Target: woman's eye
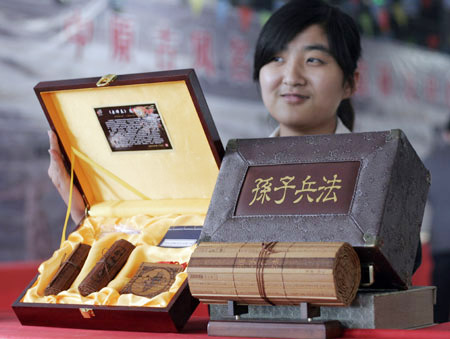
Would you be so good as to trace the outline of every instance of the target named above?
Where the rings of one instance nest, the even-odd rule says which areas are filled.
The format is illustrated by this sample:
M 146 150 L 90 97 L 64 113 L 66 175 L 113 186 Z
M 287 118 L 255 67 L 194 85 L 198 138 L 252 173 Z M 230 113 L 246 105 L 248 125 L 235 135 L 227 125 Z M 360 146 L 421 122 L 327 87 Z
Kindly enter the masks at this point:
M 322 60 L 318 58 L 315 58 L 311 57 L 307 59 L 307 63 L 312 64 L 323 64 L 326 63 Z
M 274 56 L 276 57 L 273 57 L 271 61 L 276 62 L 282 62 L 283 60 L 283 58 L 278 56 Z

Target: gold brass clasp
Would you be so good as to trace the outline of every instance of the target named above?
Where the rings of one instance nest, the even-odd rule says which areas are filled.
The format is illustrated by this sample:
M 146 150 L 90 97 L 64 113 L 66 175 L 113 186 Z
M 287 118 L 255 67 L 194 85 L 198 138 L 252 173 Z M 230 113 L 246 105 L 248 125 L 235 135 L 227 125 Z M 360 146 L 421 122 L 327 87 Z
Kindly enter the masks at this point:
M 118 75 L 112 74 L 109 74 L 102 76 L 96 84 L 97 87 L 103 87 L 107 86 L 116 80 L 117 76 Z
M 83 318 L 87 319 L 95 317 L 95 313 L 94 313 L 93 309 L 89 308 L 80 308 L 79 310 Z

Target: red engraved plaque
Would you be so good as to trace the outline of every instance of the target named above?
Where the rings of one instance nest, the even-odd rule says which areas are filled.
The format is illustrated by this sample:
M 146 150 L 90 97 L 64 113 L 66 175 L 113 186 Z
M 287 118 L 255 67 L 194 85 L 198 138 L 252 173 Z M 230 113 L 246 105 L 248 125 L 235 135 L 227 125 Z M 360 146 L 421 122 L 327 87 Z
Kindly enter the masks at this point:
M 249 167 L 241 189 L 235 212 L 235 216 L 262 215 L 304 215 L 327 214 L 349 214 L 361 162 L 356 161 L 343 162 L 298 164 L 293 164 L 254 166 Z

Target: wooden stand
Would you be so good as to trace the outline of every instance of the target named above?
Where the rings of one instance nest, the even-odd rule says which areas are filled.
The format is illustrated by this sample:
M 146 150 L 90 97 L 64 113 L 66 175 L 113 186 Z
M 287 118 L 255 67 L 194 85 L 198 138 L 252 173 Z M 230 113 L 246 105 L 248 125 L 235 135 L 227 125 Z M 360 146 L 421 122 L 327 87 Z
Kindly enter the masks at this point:
M 244 305 L 239 305 L 233 301 L 228 301 L 228 314 L 231 319 L 223 320 L 211 320 L 208 324 L 208 335 L 213 336 L 256 337 L 277 338 L 312 339 L 322 339 L 335 338 L 340 336 L 342 332 L 342 327 L 339 321 L 315 321 L 311 319 L 320 315 L 320 308 L 311 305 L 307 303 L 300 303 L 300 319 L 297 321 L 284 321 L 280 320 L 272 321 L 254 319 L 250 320 L 249 319 L 241 320 L 239 316 L 248 312 L 248 306 Z
M 302 323 L 282 323 L 266 322 L 234 321 L 210 321 L 208 324 L 208 335 L 213 336 L 232 336 L 276 338 L 316 339 L 321 338 L 335 338 L 341 335 L 342 329 L 338 321 Z
M 339 336 L 340 328 L 381 329 L 412 329 L 433 325 L 433 306 L 435 299 L 436 288 L 431 286 L 425 287 L 412 287 L 405 291 L 385 291 L 379 290 L 358 292 L 357 296 L 350 306 L 346 307 L 324 306 L 318 307 L 305 303 L 287 306 L 238 305 L 234 302 L 230 302 L 226 305 L 210 304 L 210 321 L 208 329 L 209 335 L 295 338 L 331 338 Z

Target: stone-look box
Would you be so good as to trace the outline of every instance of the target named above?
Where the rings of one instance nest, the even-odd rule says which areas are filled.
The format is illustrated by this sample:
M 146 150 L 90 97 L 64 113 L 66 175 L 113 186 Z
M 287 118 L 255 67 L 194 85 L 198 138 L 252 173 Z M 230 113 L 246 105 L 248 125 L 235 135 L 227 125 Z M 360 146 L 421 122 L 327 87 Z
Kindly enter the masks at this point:
M 410 286 L 414 263 L 419 242 L 419 234 L 431 176 L 401 130 L 390 131 L 312 136 L 230 140 L 228 144 L 201 236 L 199 241 L 230 242 L 317 242 L 340 241 L 347 242 L 355 248 L 363 265 L 373 269 L 373 281 L 369 288 L 389 288 L 406 289 Z
M 98 229 L 84 240 L 90 245 L 100 242 L 109 237 L 134 239 L 136 246 L 119 275 L 129 266 L 127 278 L 131 278 L 142 262 L 129 264 L 134 252 L 147 245 L 151 254 L 146 247 L 138 254 L 147 261 L 152 261 L 157 254 L 161 261 L 189 262 L 190 248 L 195 242 L 186 240 L 186 232 L 177 233 L 185 247 L 178 249 L 171 245 L 158 246 L 169 228 L 173 243 L 173 231 L 178 225 L 182 228 L 202 225 L 209 205 L 224 151 L 197 78 L 192 69 L 180 70 L 112 76 L 101 78 L 91 78 L 42 82 L 34 88 L 51 128 L 56 134 L 68 169 L 74 168 L 74 182 L 82 194 L 87 207 L 86 218 L 53 255 L 39 267 L 40 272 L 12 306 L 22 325 L 66 327 L 94 329 L 163 332 L 180 331 L 198 305 L 198 300 L 191 296 L 186 278 L 179 278 L 179 286 L 164 306 L 140 303 L 127 305 L 126 301 L 115 304 L 98 304 L 77 294 L 76 280 L 70 289 L 71 300 L 64 302 L 65 295 L 57 294 L 63 301 L 58 303 L 56 297 L 50 300 L 45 299 L 42 283 L 50 267 L 57 267 L 68 247 L 67 243 L 74 242 L 83 234 L 76 233 L 91 216 L 95 219 L 117 220 L 159 220 L 149 233 L 127 234 L 122 229 Z M 128 279 L 122 279 L 124 283 L 114 285 L 119 301 L 123 295 L 119 293 Z M 167 253 L 172 253 L 173 258 L 163 257 Z M 191 217 L 195 224 L 185 223 Z M 179 220 L 179 224 L 172 224 L 172 220 Z M 181 259 L 175 257 L 183 252 Z M 94 244 L 85 265 L 94 249 Z M 36 290 L 32 297 L 30 290 Z

